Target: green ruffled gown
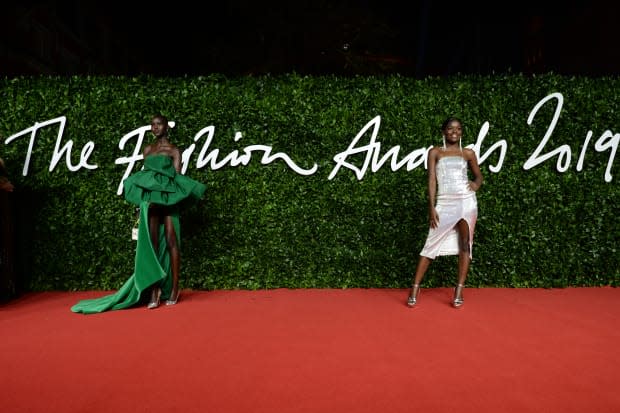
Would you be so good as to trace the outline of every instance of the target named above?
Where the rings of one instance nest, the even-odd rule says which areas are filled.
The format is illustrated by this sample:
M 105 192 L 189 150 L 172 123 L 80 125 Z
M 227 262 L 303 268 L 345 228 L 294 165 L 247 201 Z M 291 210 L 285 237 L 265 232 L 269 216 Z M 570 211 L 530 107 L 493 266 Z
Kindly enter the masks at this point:
M 128 308 L 140 302 L 144 292 L 158 282 L 162 290 L 162 300 L 169 298 L 172 287 L 172 277 L 170 259 L 164 234 L 164 225 L 159 226 L 159 249 L 157 254 L 151 243 L 148 225 L 148 210 L 151 203 L 172 207 L 189 198 L 201 199 L 206 189 L 205 185 L 186 176 L 177 173 L 175 169 L 171 158 L 165 155 L 150 155 L 145 158 L 144 169 L 133 174 L 124 181 L 124 196 L 127 201 L 140 207 L 140 214 L 137 245 L 135 255 L 134 272 L 118 291 L 112 294 L 98 298 L 82 300 L 70 308 L 72 312 L 89 314 Z M 180 227 L 178 211 L 173 207 L 172 218 L 177 238 L 177 242 L 180 248 Z

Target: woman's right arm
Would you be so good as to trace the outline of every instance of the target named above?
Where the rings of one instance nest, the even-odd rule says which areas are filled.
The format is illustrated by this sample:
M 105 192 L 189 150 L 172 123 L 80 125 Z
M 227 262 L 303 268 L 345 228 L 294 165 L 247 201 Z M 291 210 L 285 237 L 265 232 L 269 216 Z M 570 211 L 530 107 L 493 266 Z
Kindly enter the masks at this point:
M 437 185 L 436 172 L 436 166 L 438 155 L 438 149 L 434 146 L 430 151 L 428 157 L 428 196 L 429 218 L 430 224 L 432 228 L 436 228 L 439 223 L 439 217 L 435 208 L 436 196 Z

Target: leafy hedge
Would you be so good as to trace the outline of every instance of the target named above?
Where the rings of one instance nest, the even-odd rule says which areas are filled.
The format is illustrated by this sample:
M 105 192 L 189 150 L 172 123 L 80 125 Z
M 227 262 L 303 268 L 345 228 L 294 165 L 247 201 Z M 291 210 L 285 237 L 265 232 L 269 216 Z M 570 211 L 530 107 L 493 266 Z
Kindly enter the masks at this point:
M 208 185 L 206 199 L 184 206 L 182 214 L 182 287 L 198 289 L 409 287 L 412 274 L 428 230 L 425 164 L 408 170 L 406 164 L 393 172 L 389 160 L 375 172 L 368 169 L 362 179 L 344 166 L 329 180 L 336 164 L 333 156 L 343 152 L 369 121 L 381 116 L 377 137 L 381 157 L 398 145 L 398 160 L 417 150 L 442 143 L 438 125 L 450 114 L 464 120 L 464 145 L 473 144 L 487 121 L 489 128 L 479 152 L 484 155 L 496 142 L 506 142 L 507 150 L 499 171 L 490 170 L 500 162 L 499 148 L 480 164 L 486 181 L 478 194 L 479 214 L 468 286 L 617 286 L 620 279 L 618 170 L 613 148 L 597 151 L 594 144 L 609 130 L 609 141 L 618 145 L 619 79 L 508 75 L 415 79 L 398 76 L 374 77 L 304 77 L 293 74 L 282 76 L 227 78 L 219 75 L 178 78 L 131 77 L 53 77 L 0 79 L 0 157 L 5 158 L 16 192 L 20 276 L 29 290 L 116 289 L 132 273 L 134 244 L 130 237 L 135 209 L 116 193 L 126 166 L 114 164 L 116 159 L 132 155 L 131 139 L 123 150 L 118 145 L 123 136 L 148 124 L 153 113 L 161 112 L 176 123 L 170 137 L 184 150 L 203 127 L 214 126 L 214 136 L 207 152 L 219 149 L 218 159 L 252 145 L 267 145 L 276 153 L 285 153 L 302 169 L 319 168 L 311 176 L 295 173 L 282 159 L 263 164 L 258 150 L 246 166 L 198 167 L 199 153 L 207 137 L 201 137 L 190 157 L 186 174 Z M 79 165 L 81 149 L 91 140 L 95 146 L 86 163 L 98 168 L 69 171 L 64 152 L 55 169 L 48 171 L 59 131 L 58 125 L 41 128 L 35 136 L 27 177 L 22 175 L 31 134 L 5 141 L 38 123 L 63 116 L 67 118 L 60 148 L 72 141 L 71 165 Z M 555 98 L 543 105 L 529 125 L 528 116 L 537 103 L 554 92 L 565 98 L 558 122 L 542 153 L 569 144 L 572 156 L 566 171 L 558 172 L 558 155 L 527 171 L 522 167 L 544 137 L 558 103 Z M 425 286 L 452 285 L 456 279 L 456 257 L 441 257 L 431 266 Z M 365 152 L 346 158 L 353 165 L 362 168 Z M 579 169 L 577 164 L 589 130 L 592 134 Z M 361 136 L 358 146 L 368 145 L 373 128 Z M 613 179 L 604 180 L 607 167 Z

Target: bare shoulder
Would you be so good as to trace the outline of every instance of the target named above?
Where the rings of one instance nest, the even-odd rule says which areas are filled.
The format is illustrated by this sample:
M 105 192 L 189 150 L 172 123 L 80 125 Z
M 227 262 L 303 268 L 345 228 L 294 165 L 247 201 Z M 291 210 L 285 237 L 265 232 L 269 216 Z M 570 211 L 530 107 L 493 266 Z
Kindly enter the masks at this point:
M 428 158 L 431 159 L 437 159 L 437 156 L 438 158 L 440 152 L 440 148 L 435 146 L 431 148 L 428 153 Z
M 169 156 L 173 158 L 180 158 L 181 154 L 180 150 L 179 149 L 176 145 L 172 144 L 169 144 L 171 145 L 166 147 L 164 152 Z
M 150 144 L 146 146 L 143 151 L 143 155 L 146 156 L 152 152 L 153 152 L 154 146 L 153 144 Z
M 476 160 L 477 162 L 477 157 L 475 152 L 472 149 L 468 148 L 464 148 L 463 151 L 463 156 L 466 160 L 470 161 L 471 160 Z
M 170 142 L 167 142 L 159 145 L 159 147 L 161 151 L 164 151 L 170 153 L 178 152 L 179 151 L 178 147 L 174 144 Z

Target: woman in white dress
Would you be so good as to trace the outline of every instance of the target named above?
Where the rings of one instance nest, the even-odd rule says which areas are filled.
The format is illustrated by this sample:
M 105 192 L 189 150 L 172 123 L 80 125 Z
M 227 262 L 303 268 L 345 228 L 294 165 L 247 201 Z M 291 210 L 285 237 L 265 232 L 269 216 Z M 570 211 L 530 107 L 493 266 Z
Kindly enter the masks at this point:
M 429 232 L 418 262 L 410 294 L 407 301 L 408 307 L 414 307 L 417 302 L 421 282 L 430 264 L 437 256 L 448 255 L 458 255 L 458 277 L 452 303 L 455 308 L 463 306 L 463 290 L 472 256 L 473 235 L 477 217 L 477 204 L 476 193 L 483 181 L 475 152 L 467 148 L 463 149 L 461 144 L 462 132 L 462 121 L 451 116 L 442 123 L 443 147 L 433 147 L 428 154 Z M 470 171 L 474 180 L 468 179 Z

